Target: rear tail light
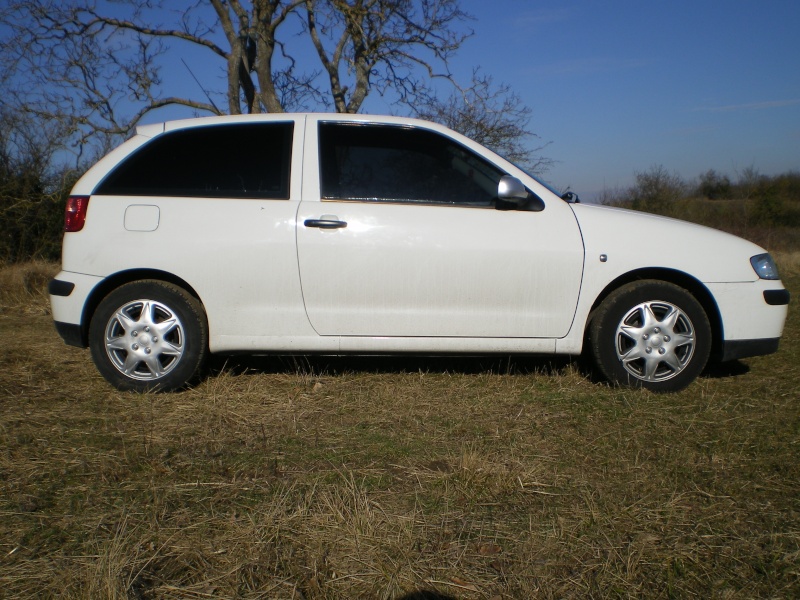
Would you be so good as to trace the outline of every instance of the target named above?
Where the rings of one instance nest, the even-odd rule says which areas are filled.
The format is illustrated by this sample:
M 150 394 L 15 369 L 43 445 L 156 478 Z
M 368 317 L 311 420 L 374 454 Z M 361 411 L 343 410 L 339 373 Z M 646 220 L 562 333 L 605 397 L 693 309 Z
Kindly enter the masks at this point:
M 67 200 L 65 212 L 65 232 L 78 232 L 84 227 L 89 200 L 89 196 L 70 196 Z

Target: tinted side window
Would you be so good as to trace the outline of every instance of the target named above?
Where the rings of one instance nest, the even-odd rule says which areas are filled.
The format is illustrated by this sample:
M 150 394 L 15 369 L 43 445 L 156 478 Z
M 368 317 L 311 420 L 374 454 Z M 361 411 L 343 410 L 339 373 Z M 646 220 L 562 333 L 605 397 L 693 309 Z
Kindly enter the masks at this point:
M 392 126 L 345 123 L 321 123 L 319 127 L 321 183 L 322 197 L 328 199 L 350 199 L 376 201 L 441 203 L 480 206 L 490 206 L 496 199 L 498 182 L 503 173 L 489 163 L 454 141 L 429 130 Z
M 115 195 L 222 197 L 288 199 L 293 123 L 255 123 L 207 126 L 169 132 L 157 137 L 137 150 L 103 180 L 95 191 L 96 194 Z

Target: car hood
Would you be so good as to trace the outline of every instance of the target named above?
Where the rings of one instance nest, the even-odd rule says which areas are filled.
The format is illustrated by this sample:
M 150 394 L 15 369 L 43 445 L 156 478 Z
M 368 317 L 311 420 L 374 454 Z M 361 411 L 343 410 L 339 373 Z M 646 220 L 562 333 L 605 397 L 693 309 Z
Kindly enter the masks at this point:
M 764 249 L 744 239 L 707 227 L 671 218 L 630 210 L 599 205 L 583 204 L 571 204 L 584 240 L 587 262 L 605 254 L 608 266 L 622 273 L 641 268 L 660 267 L 682 271 L 705 283 L 754 281 L 757 277 L 749 261 L 750 257 L 763 253 Z

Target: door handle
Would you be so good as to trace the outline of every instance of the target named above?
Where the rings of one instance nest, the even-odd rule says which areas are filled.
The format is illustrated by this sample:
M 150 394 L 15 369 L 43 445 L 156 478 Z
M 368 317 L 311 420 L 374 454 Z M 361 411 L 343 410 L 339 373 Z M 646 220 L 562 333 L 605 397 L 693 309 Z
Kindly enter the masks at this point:
M 324 229 L 335 229 L 347 227 L 347 222 L 339 220 L 335 215 L 322 215 L 322 217 L 318 219 L 306 219 L 303 224 L 307 227 L 314 227 Z

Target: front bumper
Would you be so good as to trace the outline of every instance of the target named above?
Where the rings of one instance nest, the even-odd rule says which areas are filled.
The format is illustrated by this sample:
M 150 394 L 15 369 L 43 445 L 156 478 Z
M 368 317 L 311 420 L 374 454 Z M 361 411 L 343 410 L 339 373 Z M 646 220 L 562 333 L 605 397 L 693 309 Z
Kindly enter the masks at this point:
M 764 299 L 767 304 L 771 306 L 784 306 L 790 304 L 790 291 L 783 289 L 770 289 L 763 292 Z
M 58 322 L 54 323 L 57 332 L 66 344 L 72 346 L 83 348 L 87 346 L 83 337 L 81 327 L 80 325 Z
M 724 341 L 722 349 L 721 362 L 726 362 L 749 357 L 767 355 L 777 352 L 780 338 L 770 338 L 768 339 L 742 340 L 736 340 Z
M 715 299 L 722 323 L 722 338 L 725 343 L 737 341 L 756 341 L 780 338 L 788 313 L 789 294 L 779 281 L 758 280 L 753 282 L 719 283 L 705 283 L 707 288 Z
M 788 311 L 790 295 L 779 281 L 758 280 L 753 282 L 706 284 L 717 302 L 722 324 L 722 340 L 717 359 L 723 362 L 749 357 L 771 354 L 777 351 Z

